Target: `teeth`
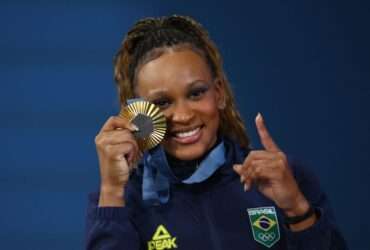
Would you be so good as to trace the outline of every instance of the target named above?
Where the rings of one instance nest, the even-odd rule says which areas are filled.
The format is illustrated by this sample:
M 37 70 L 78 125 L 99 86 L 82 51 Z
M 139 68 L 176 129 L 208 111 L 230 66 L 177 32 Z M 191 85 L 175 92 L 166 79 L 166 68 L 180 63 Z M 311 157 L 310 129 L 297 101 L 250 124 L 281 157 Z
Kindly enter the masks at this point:
M 176 137 L 182 138 L 191 136 L 195 134 L 199 131 L 200 128 L 198 128 L 200 127 L 196 128 L 193 130 L 185 132 L 182 132 L 176 133 Z

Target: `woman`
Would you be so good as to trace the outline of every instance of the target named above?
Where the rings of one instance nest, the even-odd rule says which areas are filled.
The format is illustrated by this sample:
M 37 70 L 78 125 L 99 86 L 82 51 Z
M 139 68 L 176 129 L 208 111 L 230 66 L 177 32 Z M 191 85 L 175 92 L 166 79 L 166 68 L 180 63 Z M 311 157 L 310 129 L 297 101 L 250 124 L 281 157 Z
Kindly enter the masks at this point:
M 160 145 L 142 155 L 132 133 L 138 128 L 121 117 L 111 117 L 104 125 L 95 140 L 99 159 L 101 180 L 100 193 L 91 195 L 87 221 L 87 249 L 281 249 L 346 249 L 345 243 L 336 226 L 326 197 L 320 189 L 317 180 L 306 170 L 289 160 L 273 140 L 266 129 L 262 116 L 258 113 L 255 123 L 263 146 L 263 150 L 250 150 L 248 137 L 234 102 L 230 87 L 223 71 L 221 57 L 216 47 L 200 24 L 188 17 L 172 16 L 159 18 L 148 18 L 137 22 L 127 35 L 115 59 L 115 76 L 122 106 L 130 99 L 139 97 L 158 105 L 166 117 L 168 129 L 166 136 Z

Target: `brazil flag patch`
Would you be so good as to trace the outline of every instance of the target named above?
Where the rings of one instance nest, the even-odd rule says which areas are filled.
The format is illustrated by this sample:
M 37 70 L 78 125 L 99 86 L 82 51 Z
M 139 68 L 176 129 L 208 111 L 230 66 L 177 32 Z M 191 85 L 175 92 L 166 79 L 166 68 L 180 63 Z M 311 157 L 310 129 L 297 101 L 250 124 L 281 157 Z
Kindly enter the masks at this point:
M 280 238 L 280 234 L 278 221 L 275 208 L 273 207 L 259 207 L 257 208 L 251 208 L 247 209 L 253 234 L 254 239 L 261 244 L 269 248 L 273 246 L 277 242 L 278 242 Z

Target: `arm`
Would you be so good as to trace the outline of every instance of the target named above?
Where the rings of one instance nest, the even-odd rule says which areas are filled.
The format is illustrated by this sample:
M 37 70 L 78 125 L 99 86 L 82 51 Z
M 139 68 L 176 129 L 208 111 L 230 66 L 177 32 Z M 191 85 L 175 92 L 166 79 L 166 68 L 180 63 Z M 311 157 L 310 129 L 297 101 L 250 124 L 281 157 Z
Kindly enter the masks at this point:
M 127 189 L 131 170 L 134 168 L 134 162 L 138 158 L 139 152 L 138 146 L 131 132 L 137 129 L 127 121 L 120 117 L 110 117 L 103 126 L 99 133 L 95 138 L 96 147 L 99 160 L 100 172 L 100 193 L 91 195 L 89 201 L 87 214 L 86 233 L 86 249 L 91 250 L 93 249 L 116 250 L 120 249 L 139 250 L 139 239 L 138 234 L 130 220 L 124 192 L 129 193 Z
M 94 193 L 89 195 L 89 201 L 86 222 L 86 245 L 85 243 L 86 250 L 140 250 L 140 243 L 139 236 L 134 225 L 131 221 L 128 214 L 128 207 L 98 207 L 99 199 L 99 193 Z
M 311 226 L 305 230 L 294 232 L 287 227 L 285 227 L 285 233 L 287 237 L 288 249 L 305 250 L 305 249 L 341 250 L 348 249 L 347 245 L 336 224 L 332 210 L 330 206 L 328 198 L 325 193 L 321 189 L 319 183 L 315 175 L 306 169 L 300 166 L 296 163 L 291 163 L 294 175 L 301 190 L 306 198 L 316 211 L 316 222 Z
M 318 182 L 313 175 L 300 170 L 299 166 L 294 166 L 287 158 L 284 152 L 282 152 L 270 135 L 264 123 L 262 116 L 259 114 L 256 118 L 256 127 L 264 149 L 250 151 L 243 163 L 234 165 L 234 169 L 241 177 L 241 181 L 244 182 L 245 190 L 249 190 L 252 184 L 257 186 L 259 192 L 269 199 L 273 201 L 285 217 L 301 217 L 306 214 L 309 210 L 310 205 L 314 207 L 317 212 L 295 224 L 292 224 L 285 228 L 285 233 L 287 236 L 288 249 L 305 250 L 334 250 L 347 249 L 346 245 L 335 224 L 332 212 L 329 206 L 329 203 L 325 195 L 319 187 Z

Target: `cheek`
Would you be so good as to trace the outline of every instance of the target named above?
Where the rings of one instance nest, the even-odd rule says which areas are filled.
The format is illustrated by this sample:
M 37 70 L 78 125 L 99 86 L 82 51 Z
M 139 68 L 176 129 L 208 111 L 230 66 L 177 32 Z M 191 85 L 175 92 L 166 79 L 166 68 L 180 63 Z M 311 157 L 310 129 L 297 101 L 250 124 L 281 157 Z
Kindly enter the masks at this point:
M 200 104 L 199 110 L 199 114 L 204 118 L 208 120 L 218 120 L 219 116 L 219 111 L 215 103 L 213 102 L 208 102 L 206 103 Z
M 217 105 L 216 98 L 213 97 L 215 96 L 211 96 L 208 98 L 204 99 L 204 100 L 199 102 L 198 107 L 200 115 L 201 113 L 204 117 L 208 117 L 210 119 L 218 119 L 219 115 L 219 110 Z
M 196 113 L 197 118 L 207 127 L 206 131 L 213 134 L 217 132 L 219 125 L 220 119 L 220 115 L 219 110 L 216 103 L 213 98 L 210 100 L 202 102 L 199 102 L 197 106 Z

